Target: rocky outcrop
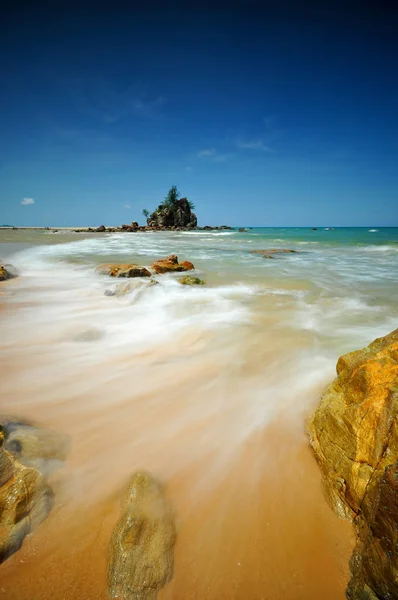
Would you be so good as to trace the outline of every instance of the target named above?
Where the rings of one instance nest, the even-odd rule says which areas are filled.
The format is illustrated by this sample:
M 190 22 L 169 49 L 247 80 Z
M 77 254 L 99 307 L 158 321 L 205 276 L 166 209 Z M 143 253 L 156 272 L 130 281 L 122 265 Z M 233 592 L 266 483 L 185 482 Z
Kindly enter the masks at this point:
M 178 280 L 179 283 L 183 285 L 203 285 L 205 282 L 199 278 L 188 275 L 181 277 Z
M 275 255 L 291 253 L 296 254 L 298 251 L 290 249 L 267 249 L 263 250 L 251 250 L 250 253 L 254 254 L 258 254 L 262 256 L 266 259 L 271 259 L 275 258 Z
M 162 204 L 148 217 L 148 226 L 155 228 L 185 228 L 192 229 L 197 226 L 197 217 L 191 210 L 189 201 L 185 197 L 177 200 L 172 204 Z
M 145 472 L 139 472 L 133 475 L 122 502 L 122 512 L 113 532 L 108 549 L 108 590 L 111 598 L 122 598 L 126 600 L 156 600 L 157 592 L 173 577 L 173 552 L 176 533 L 173 513 L 164 496 L 162 485 Z
M 194 269 L 194 265 L 188 261 L 184 261 L 181 263 L 178 262 L 178 258 L 175 254 L 171 254 L 165 259 L 160 259 L 152 263 L 151 267 L 156 273 L 161 274 L 172 272 L 182 272 L 192 270 Z
M 103 264 L 96 268 L 96 272 L 101 275 L 108 275 L 114 277 L 123 277 L 127 278 L 142 277 L 150 277 L 151 275 L 150 271 L 143 266 L 139 266 L 135 264 Z
M 398 598 L 398 464 L 387 466 L 379 483 L 374 489 L 371 500 L 368 504 L 370 509 L 366 517 L 360 516 L 357 522 L 358 538 L 350 564 L 352 575 L 347 591 L 347 599 L 352 600 L 388 600 Z
M 322 472 L 325 492 L 330 504 L 339 516 L 353 520 L 357 529 L 358 541 L 351 563 L 352 577 L 347 594 L 351 600 L 367 599 L 384 600 L 397 598 L 398 565 L 396 548 L 398 521 L 397 491 L 398 423 L 398 329 L 384 337 L 377 339 L 366 348 L 342 356 L 337 362 L 337 377 L 326 389 L 317 408 L 308 425 L 311 444 Z
M 6 264 L 2 264 L 0 261 L 0 281 L 4 281 L 13 278 L 17 276 L 17 273 L 15 269 L 12 265 Z
M 233 230 L 233 228 L 229 226 L 224 225 L 220 226 L 211 226 L 207 225 L 202 228 L 199 227 L 198 229 L 200 230 L 209 231 L 229 231 Z
M 51 511 L 53 494 L 43 475 L 36 469 L 24 466 L 14 459 L 12 455 L 5 450 L 5 436 L 3 430 L 0 426 L 0 564 L 20 548 L 26 535 L 38 527 Z

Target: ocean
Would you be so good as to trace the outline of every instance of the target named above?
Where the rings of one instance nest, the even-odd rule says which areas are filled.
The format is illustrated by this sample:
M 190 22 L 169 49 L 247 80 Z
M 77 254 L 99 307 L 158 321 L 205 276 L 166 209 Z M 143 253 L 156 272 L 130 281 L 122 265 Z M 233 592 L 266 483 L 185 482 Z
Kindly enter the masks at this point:
M 1 412 L 24 416 L 71 435 L 71 456 L 55 480 L 56 506 L 47 521 L 26 540 L 21 550 L 2 566 L 1 585 L 7 599 L 106 599 L 106 547 L 119 510 L 118 499 L 130 473 L 144 468 L 164 482 L 178 521 L 174 579 L 158 594 L 160 599 L 201 599 L 344 600 L 353 538 L 350 525 L 335 518 L 323 497 L 319 472 L 307 444 L 305 424 L 325 385 L 333 379 L 338 356 L 360 348 L 397 327 L 398 228 L 254 228 L 247 231 L 210 231 L 101 234 L 0 230 L 0 259 L 13 264 L 22 276 L 0 284 L 0 386 Z M 146 264 L 172 253 L 195 264 L 195 274 L 207 283 L 201 286 L 180 286 L 175 275 L 157 275 L 158 285 L 146 288 L 136 283 L 127 295 L 106 296 L 120 281 L 95 274 L 96 265 L 109 262 Z M 272 248 L 296 250 L 268 259 L 250 251 Z

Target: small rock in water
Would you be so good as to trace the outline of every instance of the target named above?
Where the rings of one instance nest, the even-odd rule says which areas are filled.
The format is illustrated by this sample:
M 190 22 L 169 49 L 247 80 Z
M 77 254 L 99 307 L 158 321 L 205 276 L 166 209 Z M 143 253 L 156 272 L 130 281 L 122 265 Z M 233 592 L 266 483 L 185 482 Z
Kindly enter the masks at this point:
M 75 336 L 74 340 L 80 342 L 89 342 L 96 341 L 102 338 L 104 335 L 103 331 L 99 329 L 95 328 L 90 328 L 92 329 L 87 329 L 79 333 Z M 106 293 L 105 291 L 105 295 L 109 295 Z
M 163 274 L 169 272 L 182 272 L 194 269 L 194 265 L 189 261 L 184 261 L 181 263 L 178 262 L 178 258 L 175 254 L 171 254 L 165 259 L 160 259 L 152 263 L 151 267 L 155 272 L 159 274 Z
M 2 281 L 17 277 L 17 272 L 15 268 L 11 265 L 7 264 L 1 264 L 0 262 L 0 281 Z
M 105 264 L 97 267 L 96 272 L 101 275 L 108 275 L 114 277 L 124 277 L 128 278 L 141 277 L 150 277 L 151 275 L 150 271 L 144 267 L 133 264 Z
M 199 278 L 187 275 L 186 276 L 179 278 L 178 281 L 180 284 L 187 285 L 201 285 L 205 284 L 205 282 Z
M 290 249 L 267 249 L 263 250 L 251 250 L 249 253 L 262 255 L 264 259 L 270 259 L 275 258 L 275 255 L 282 254 L 292 253 L 294 254 L 298 253 L 298 251 Z
M 36 469 L 23 466 L 4 448 L 5 440 L 5 432 L 0 425 L 0 563 L 7 559 L 20 548 L 26 535 L 38 527 L 41 522 L 47 517 L 52 507 L 53 492 L 51 488 L 46 482 L 42 474 Z
M 174 558 L 173 552 L 176 534 L 173 511 L 164 497 L 163 488 L 150 474 L 143 472 L 137 472 L 132 477 L 122 503 L 122 513 L 116 525 L 111 538 L 108 550 L 108 587 L 111 598 L 119 598 L 125 600 L 156 600 L 157 592 L 172 578 Z

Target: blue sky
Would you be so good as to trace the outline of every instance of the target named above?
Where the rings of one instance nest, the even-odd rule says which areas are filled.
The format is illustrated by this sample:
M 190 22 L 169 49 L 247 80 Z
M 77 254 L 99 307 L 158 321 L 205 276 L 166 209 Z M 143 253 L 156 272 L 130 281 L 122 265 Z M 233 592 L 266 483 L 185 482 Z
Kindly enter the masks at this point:
M 166 10 L 149 1 L 150 8 L 135 7 L 134 3 L 97 3 L 95 8 L 71 2 L 12 3 L 0 26 L 1 76 L 0 223 L 34 226 L 114 225 L 137 220 L 143 223 L 142 208 L 154 209 L 174 183 L 195 205 L 200 225 L 221 224 L 260 226 L 398 225 L 398 17 L 392 1 L 378 3 L 246 2 L 205 4 L 174 3 Z

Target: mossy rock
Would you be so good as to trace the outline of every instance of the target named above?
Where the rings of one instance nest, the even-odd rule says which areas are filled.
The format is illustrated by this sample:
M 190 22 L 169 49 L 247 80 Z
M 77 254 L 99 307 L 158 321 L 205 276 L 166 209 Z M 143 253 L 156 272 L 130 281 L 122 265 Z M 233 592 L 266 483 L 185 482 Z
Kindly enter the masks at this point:
M 178 282 L 183 285 L 201 285 L 205 284 L 205 282 L 199 278 L 188 275 L 178 278 Z
M 157 592 L 173 577 L 174 548 L 176 533 L 174 514 L 164 495 L 163 486 L 149 474 L 144 472 L 137 472 L 132 476 L 122 502 L 122 511 L 111 537 L 108 550 L 108 590 L 111 598 L 122 598 L 126 600 L 156 600 Z

